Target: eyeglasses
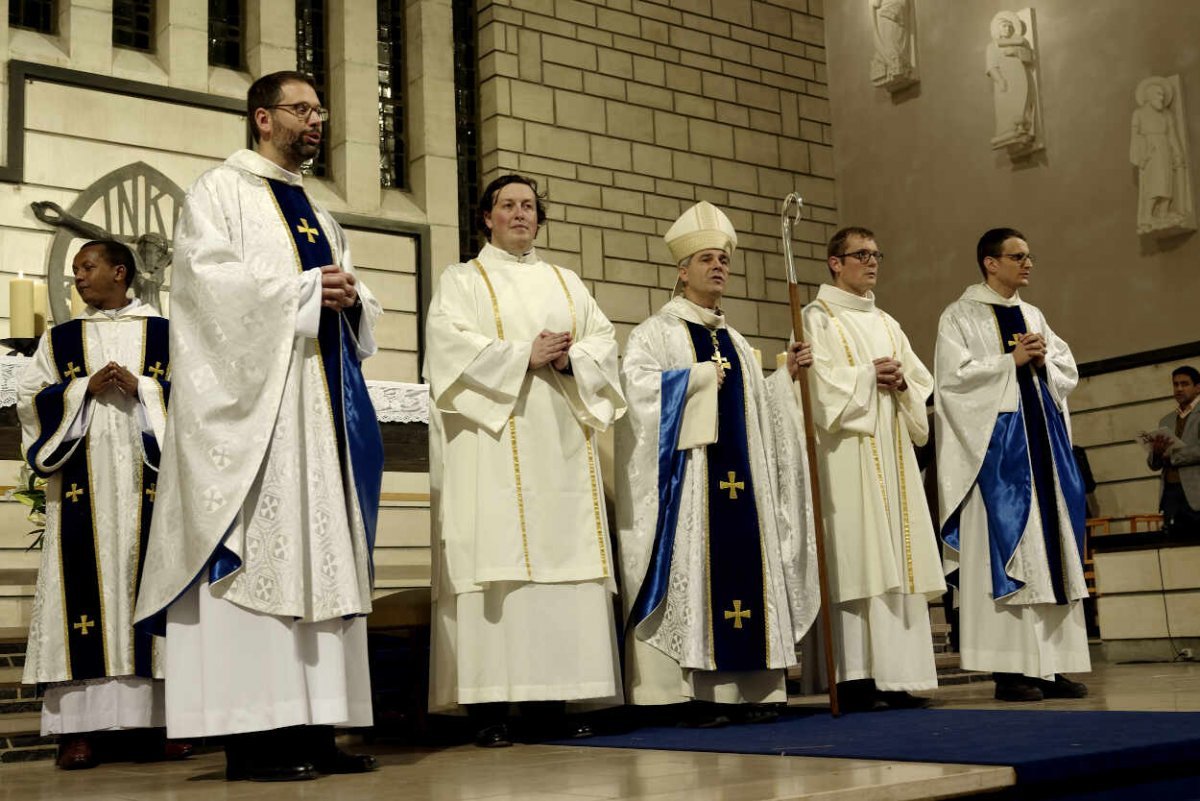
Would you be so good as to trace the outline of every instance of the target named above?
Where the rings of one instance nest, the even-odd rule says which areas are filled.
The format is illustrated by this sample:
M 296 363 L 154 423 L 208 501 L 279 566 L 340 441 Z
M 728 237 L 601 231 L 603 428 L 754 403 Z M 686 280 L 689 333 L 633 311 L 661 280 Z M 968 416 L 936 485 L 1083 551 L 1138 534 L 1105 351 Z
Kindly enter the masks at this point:
M 307 121 L 312 113 L 316 113 L 321 122 L 327 122 L 329 119 L 329 110 L 323 107 L 315 107 L 303 102 L 291 104 L 277 104 L 265 107 L 272 109 L 283 109 L 288 111 L 297 117 L 302 121 Z
M 843 260 L 847 257 L 852 257 L 861 264 L 866 264 L 873 258 L 880 263 L 884 258 L 884 254 L 879 251 L 873 251 L 864 249 L 859 251 L 843 254 L 835 257 Z
M 1026 261 L 1033 262 L 1035 257 L 1030 253 L 1017 253 L 1015 254 L 1001 254 L 996 258 L 1006 258 L 1018 265 L 1025 263 Z

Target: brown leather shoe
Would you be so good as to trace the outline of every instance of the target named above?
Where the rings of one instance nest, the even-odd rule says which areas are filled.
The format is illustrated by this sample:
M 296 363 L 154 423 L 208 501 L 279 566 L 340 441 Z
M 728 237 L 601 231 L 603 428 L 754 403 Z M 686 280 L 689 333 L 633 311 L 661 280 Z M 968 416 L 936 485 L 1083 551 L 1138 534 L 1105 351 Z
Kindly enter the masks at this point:
M 60 769 L 67 770 L 74 770 L 89 769 L 95 767 L 97 763 L 95 759 L 89 742 L 85 736 L 73 735 L 60 738 L 57 764 Z
M 167 761 L 175 761 L 187 759 L 193 755 L 194 751 L 194 747 L 192 743 L 185 741 L 174 741 L 168 740 L 164 742 L 163 749 L 162 758 Z

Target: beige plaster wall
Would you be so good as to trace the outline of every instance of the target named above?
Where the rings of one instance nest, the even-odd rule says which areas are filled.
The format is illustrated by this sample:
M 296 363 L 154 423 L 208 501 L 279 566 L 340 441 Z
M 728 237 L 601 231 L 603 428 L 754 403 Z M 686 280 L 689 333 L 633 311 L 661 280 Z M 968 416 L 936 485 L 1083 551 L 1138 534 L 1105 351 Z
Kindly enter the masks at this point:
M 678 274 L 660 237 L 683 209 L 704 198 L 726 210 L 739 233 L 739 247 L 724 305 L 732 323 L 771 359 L 791 334 L 781 253 L 779 207 L 787 192 L 799 190 L 809 203 L 808 220 L 798 228 L 797 261 L 802 280 L 815 285 L 825 272 L 821 260 L 812 258 L 814 247 L 821 252 L 835 217 L 829 105 L 826 96 L 821 0 L 498 0 L 480 3 L 481 146 L 485 182 L 502 172 L 519 171 L 541 179 L 550 201 L 550 222 L 537 242 L 547 258 L 582 275 L 621 337 L 666 301 Z
M 899 319 L 922 357 L 931 359 L 938 314 L 969 283 L 979 279 L 973 251 L 980 233 L 993 226 L 1013 226 L 1026 233 L 1037 259 L 1031 287 L 1021 294 L 1044 309 L 1053 328 L 1070 343 L 1078 360 L 1087 361 L 1199 340 L 1197 305 L 1200 294 L 1200 237 L 1195 234 L 1157 245 L 1140 242 L 1135 230 L 1137 180 L 1128 160 L 1130 123 L 1135 85 L 1146 76 L 1180 73 L 1190 128 L 1188 144 L 1194 164 L 1200 154 L 1200 3 L 1171 0 L 1040 0 L 1035 6 L 1046 142 L 1045 153 L 1020 167 L 989 148 L 993 127 L 992 96 L 984 62 L 990 20 L 997 11 L 1030 5 L 989 0 L 915 0 L 921 84 L 897 101 L 869 84 L 868 70 L 872 47 L 868 1 L 827 3 L 827 39 L 837 201 L 840 221 L 872 227 L 886 256 L 878 291 L 881 304 Z

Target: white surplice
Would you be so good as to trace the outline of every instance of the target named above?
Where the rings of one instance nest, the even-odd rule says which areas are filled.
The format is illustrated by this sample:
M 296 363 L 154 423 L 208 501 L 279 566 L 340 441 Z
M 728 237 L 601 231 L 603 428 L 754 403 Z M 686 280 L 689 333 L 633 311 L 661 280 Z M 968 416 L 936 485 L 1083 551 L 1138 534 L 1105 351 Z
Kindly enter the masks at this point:
M 302 187 L 302 176 L 288 172 L 253 151 L 242 150 L 200 177 L 188 191 L 176 232 L 172 285 L 172 401 L 138 617 L 147 619 L 166 607 L 168 639 L 180 647 L 168 650 L 167 722 L 170 737 L 215 735 L 305 724 L 367 725 L 371 717 L 356 700 L 366 690 L 353 684 L 366 676 L 365 618 L 371 607 L 370 557 L 350 463 L 343 474 L 317 334 L 321 307 L 320 271 L 302 269 L 289 226 L 266 179 Z M 344 232 L 328 213 L 314 202 L 316 236 L 327 236 L 333 260 L 345 271 L 354 272 Z M 382 308 L 360 280 L 361 317 L 356 335 L 359 359 L 375 351 L 371 332 Z M 238 557 L 241 567 L 209 586 L 208 565 L 219 545 Z M 245 688 L 275 676 L 302 676 L 248 700 Z M 237 675 L 236 669 L 250 672 L 244 683 L 211 681 L 214 674 Z M 316 664 L 299 664 L 319 653 Z
M 612 603 L 615 587 L 596 437 L 626 411 L 617 373 L 617 350 L 612 327 L 576 274 L 540 260 L 535 250 L 517 257 L 488 244 L 472 262 L 450 266 L 441 276 L 428 315 L 424 374 L 431 386 L 430 474 L 434 527 L 434 619 L 430 708 L 499 701 L 617 699 L 620 694 Z M 569 374 L 551 368 L 528 369 L 532 342 L 542 330 L 573 333 Z
M 1068 604 L 1055 605 L 1038 503 L 1033 497 L 1028 522 L 1006 572 L 1025 586 L 997 602 L 993 596 L 986 506 L 976 481 L 999 415 L 1020 410 L 1020 397 L 1015 360 L 1004 352 L 993 306 L 1019 306 L 1028 332 L 1041 334 L 1046 342 L 1046 387 L 1070 429 L 1066 399 L 1078 382 L 1078 371 L 1068 345 L 1051 330 L 1040 310 L 1020 300 L 1019 293 L 1006 299 L 983 283 L 971 286 L 943 312 L 939 324 L 935 358 L 936 386 L 935 438 L 938 467 L 940 519 L 942 526 L 958 509 L 961 551 L 944 548 L 945 573 L 959 572 L 959 639 L 964 669 L 1017 673 L 1050 680 L 1058 673 L 1090 671 L 1090 660 L 1081 602 L 1088 594 L 1072 523 L 1057 478 L 1054 483 Z
M 829 285 L 821 285 L 817 299 L 803 311 L 806 337 L 813 347 L 814 365 L 808 369 L 817 439 L 831 597 L 837 613 L 832 617 L 839 681 L 873 678 L 880 690 L 918 690 L 937 685 L 927 600 L 945 592 L 935 535 L 914 448 L 928 440 L 928 420 L 924 405 L 932 390 L 932 376 L 919 359 L 898 323 L 875 305 L 873 292 L 861 297 Z M 900 362 L 908 385 L 904 392 L 882 391 L 877 387 L 874 359 L 888 356 Z
M 119 310 L 103 311 L 89 306 L 78 318 L 83 321 L 87 364 L 65 391 L 63 423 L 42 448 L 37 468 L 44 472 L 57 471 L 79 447 L 88 447 L 94 521 L 104 617 L 105 664 L 109 677 L 71 683 L 71 674 L 66 645 L 60 545 L 63 490 L 60 472 L 49 476 L 46 489 L 46 526 L 30 627 L 23 682 L 50 684 L 43 710 L 43 735 L 162 725 L 161 688 L 153 691 L 154 681 L 134 676 L 133 618 L 140 539 L 142 471 L 154 469 L 145 463 L 143 432 L 162 442 L 166 408 L 160 383 L 141 373 L 147 318 L 159 316 L 156 310 L 135 300 Z M 18 412 L 22 425 L 23 450 L 27 451 L 39 436 L 40 424 L 32 400 L 43 387 L 61 381 L 51 351 L 51 338 L 47 333 L 21 376 L 18 391 Z M 138 398 L 111 390 L 95 398 L 86 395 L 89 377 L 113 360 L 138 377 Z M 74 446 L 55 454 L 61 445 L 73 442 Z M 59 457 L 55 464 L 45 461 L 53 455 Z M 162 675 L 155 659 L 155 675 Z M 64 698 L 68 709 L 61 711 Z
M 630 411 L 616 429 L 617 515 L 623 582 L 623 605 L 628 616 L 648 572 L 659 513 L 659 442 L 663 372 L 678 370 L 691 371 L 678 449 L 688 450 L 672 550 L 669 585 L 662 611 L 644 636 L 630 630 L 626 637 L 626 680 L 628 701 L 637 704 L 668 704 L 695 699 L 726 703 L 765 703 L 785 700 L 785 668 L 796 663 L 795 647 L 814 620 L 819 604 L 811 503 L 808 497 L 807 469 L 799 408 L 789 394 L 788 403 L 772 403 L 751 347 L 720 315 L 678 296 L 631 332 L 622 363 L 623 382 Z M 716 441 L 718 428 L 716 370 L 711 362 L 697 364 L 687 321 L 712 329 L 725 328 L 736 348 L 745 390 L 746 434 L 761 540 L 748 543 L 763 552 L 769 668 L 757 671 L 717 671 L 713 660 L 707 588 L 708 476 L 705 446 Z

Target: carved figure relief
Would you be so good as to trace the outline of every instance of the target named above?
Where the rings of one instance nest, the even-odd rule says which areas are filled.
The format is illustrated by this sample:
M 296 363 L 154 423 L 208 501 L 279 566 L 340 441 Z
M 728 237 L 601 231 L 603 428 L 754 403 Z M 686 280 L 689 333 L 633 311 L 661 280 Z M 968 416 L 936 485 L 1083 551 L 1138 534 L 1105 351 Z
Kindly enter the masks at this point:
M 1042 148 L 1040 125 L 1036 54 L 1032 27 L 1032 14 L 1029 8 L 1019 12 L 1003 11 L 996 14 L 990 24 L 991 39 L 986 52 L 986 73 L 992 81 L 995 122 L 995 133 L 991 140 L 992 149 L 1006 149 L 1012 157 L 1020 157 Z
M 917 83 L 918 79 L 916 67 L 915 28 L 912 0 L 870 0 L 874 46 L 875 50 L 871 60 L 871 80 L 874 85 L 895 92 Z
M 1135 91 L 1136 108 L 1131 121 L 1130 161 L 1138 171 L 1137 230 L 1139 234 L 1166 236 L 1197 228 L 1190 183 L 1188 157 L 1186 147 L 1186 126 L 1179 75 L 1167 77 L 1152 76 L 1141 81 Z

